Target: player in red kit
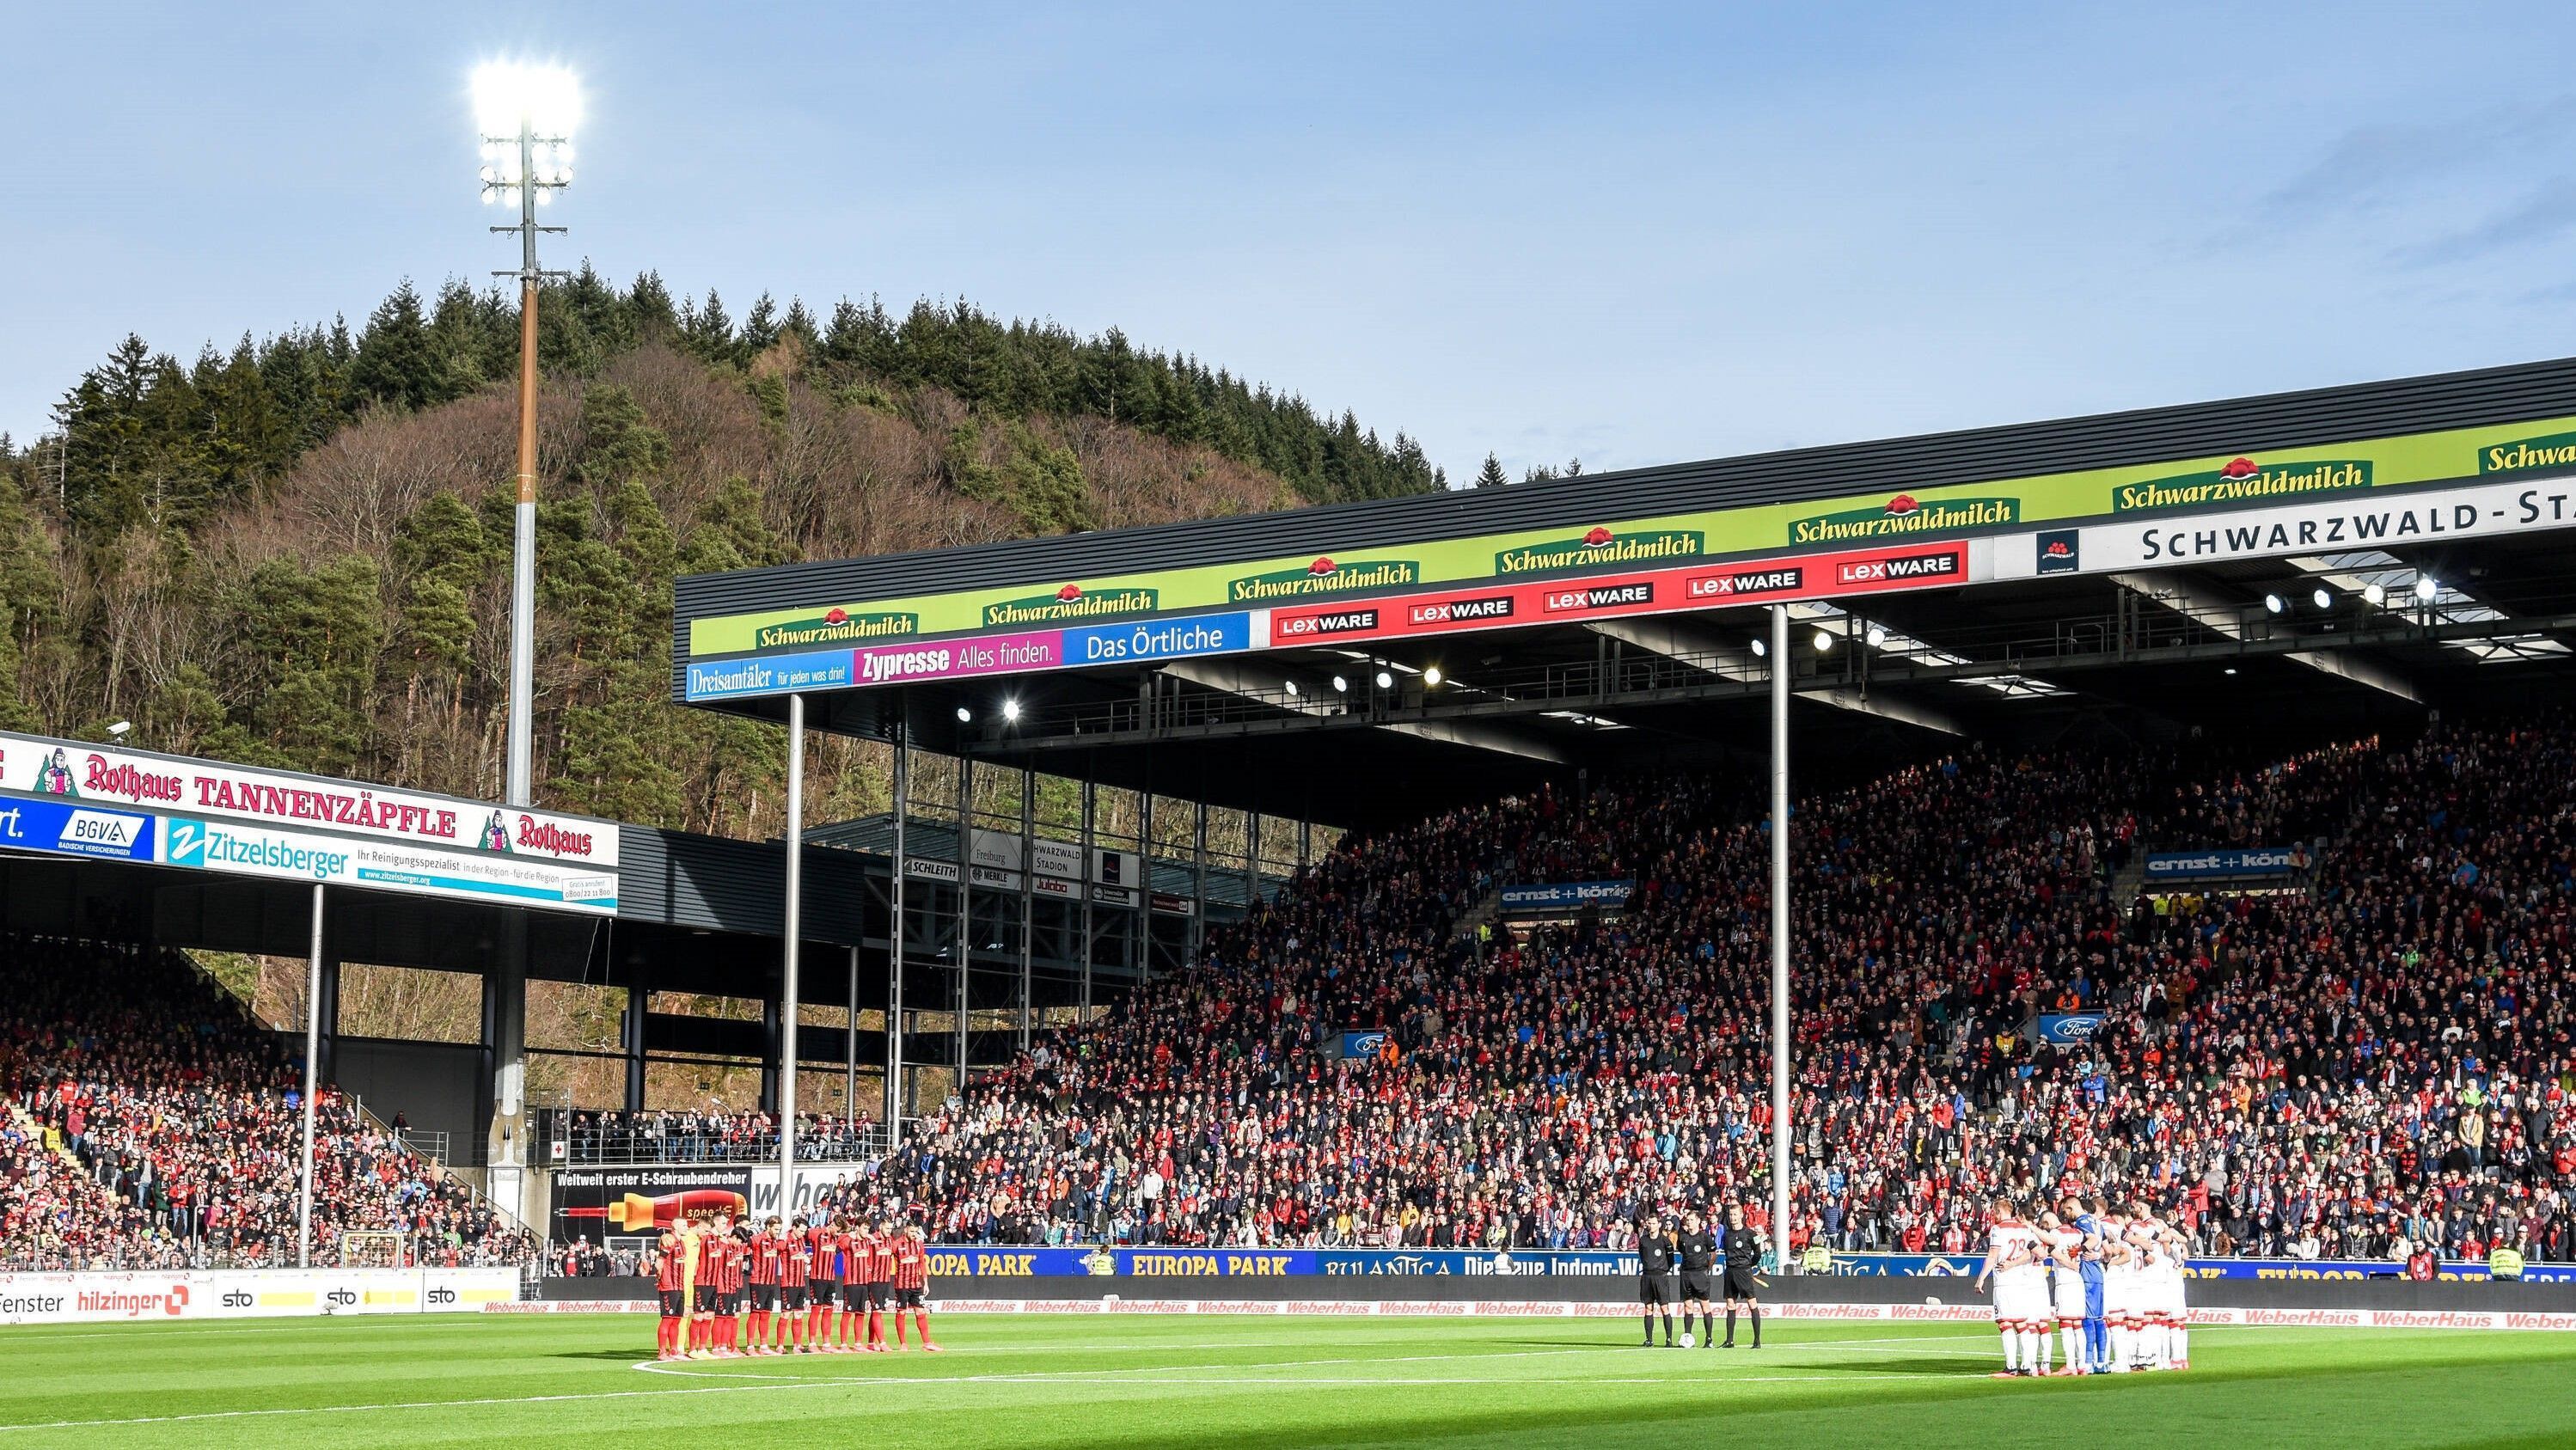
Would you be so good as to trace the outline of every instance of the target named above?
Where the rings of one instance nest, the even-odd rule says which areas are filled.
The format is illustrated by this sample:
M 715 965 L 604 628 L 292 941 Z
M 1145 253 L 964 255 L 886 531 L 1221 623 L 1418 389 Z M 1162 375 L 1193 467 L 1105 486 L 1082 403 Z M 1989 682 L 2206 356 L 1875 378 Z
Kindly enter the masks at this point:
M 774 1237 L 773 1249 L 780 1302 L 773 1353 L 801 1352 L 804 1346 L 804 1329 L 808 1306 L 808 1258 L 804 1236 L 804 1219 L 800 1216 L 792 1221 L 787 1231 Z
M 806 1236 L 811 1300 L 804 1352 L 816 1353 L 829 1352 L 832 1317 L 839 1295 L 841 1269 L 837 1247 L 826 1217 L 818 1213 Z
M 833 1351 L 843 1353 L 859 1352 L 865 1348 L 861 1336 L 868 1297 L 866 1259 L 862 1225 L 846 1219 L 836 1227 L 836 1238 L 843 1261 L 842 1304 L 839 1336 Z
M 779 1220 L 773 1215 L 762 1227 L 749 1246 L 749 1313 L 747 1354 L 770 1355 L 770 1329 L 779 1299 Z
M 685 1353 L 684 1328 L 688 1321 L 688 1268 L 687 1247 L 681 1235 L 666 1228 L 659 1238 L 655 1281 L 661 1315 L 657 1337 L 657 1358 L 665 1361 L 683 1357 Z
M 894 1271 L 897 1231 L 891 1219 L 880 1217 L 872 1223 L 871 1273 L 874 1287 L 872 1301 L 878 1312 L 871 1318 L 871 1331 L 878 1349 L 888 1351 L 903 1348 L 903 1336 L 900 1315 L 894 1313 L 892 1342 L 888 1342 L 884 1318 L 895 1306 Z
M 714 1353 L 719 1358 L 736 1357 L 744 1283 L 745 1245 L 729 1221 L 720 1219 L 716 1237 L 713 1241 L 715 1283 L 717 1290 Z
M 877 1256 L 879 1241 L 873 1223 L 860 1218 L 854 1225 L 851 1274 L 857 1291 L 858 1308 L 864 1317 L 864 1336 L 858 1347 L 869 1352 L 882 1351 L 884 1347 L 880 1312 L 883 1287 Z
M 923 1350 L 937 1353 L 942 1348 L 931 1339 L 926 1306 L 927 1260 L 925 1237 L 920 1224 L 908 1224 L 893 1237 L 891 1279 L 894 1288 L 896 1337 L 900 1346 L 902 1315 L 907 1309 L 912 1313 Z

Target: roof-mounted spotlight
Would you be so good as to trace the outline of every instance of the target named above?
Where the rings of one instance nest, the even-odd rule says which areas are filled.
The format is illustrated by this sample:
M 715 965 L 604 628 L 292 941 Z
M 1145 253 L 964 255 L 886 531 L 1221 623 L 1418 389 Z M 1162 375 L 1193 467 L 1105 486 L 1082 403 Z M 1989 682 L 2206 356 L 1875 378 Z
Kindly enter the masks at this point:
M 2320 610 L 2330 609 L 2333 604 L 2333 596 L 2329 590 L 2323 587 L 2316 588 L 2311 596 L 2314 604 Z
M 2429 603 L 2436 598 L 2440 586 L 2431 576 L 2425 575 L 2418 578 L 2414 586 L 2414 593 L 2418 600 Z
M 1814 636 L 1814 648 L 1818 654 L 1830 653 L 1835 646 L 1835 637 L 1830 631 L 1819 629 Z
M 1428 687 L 1436 687 L 1442 683 L 1443 675 L 1440 669 L 1436 665 L 1426 668 L 1423 674 L 1424 683 Z
M 960 724 L 971 723 L 973 716 L 971 710 L 963 704 L 955 709 L 955 716 Z
M 1751 643 L 1751 651 L 1756 658 L 1767 656 L 1767 644 L 1762 638 L 1755 638 Z
M 2366 603 L 2375 607 L 2384 605 L 2387 595 L 2383 585 L 2374 582 L 2365 586 L 2363 597 Z
M 1005 698 L 1001 708 L 1001 712 L 1006 722 L 1015 722 L 1019 719 L 1021 711 L 1018 703 L 1015 698 Z
M 1338 693 L 1347 693 L 1349 687 L 1347 678 L 1340 674 L 1335 674 L 1331 681 L 1333 689 Z
M 2264 597 L 2263 604 L 2268 613 L 2277 614 L 2283 613 L 2287 608 L 2287 601 L 2280 595 L 2276 593 L 2267 593 Z
M 1392 689 L 1394 685 L 1394 678 L 1389 671 L 1381 669 L 1374 675 L 1374 681 L 1378 689 L 1383 690 Z

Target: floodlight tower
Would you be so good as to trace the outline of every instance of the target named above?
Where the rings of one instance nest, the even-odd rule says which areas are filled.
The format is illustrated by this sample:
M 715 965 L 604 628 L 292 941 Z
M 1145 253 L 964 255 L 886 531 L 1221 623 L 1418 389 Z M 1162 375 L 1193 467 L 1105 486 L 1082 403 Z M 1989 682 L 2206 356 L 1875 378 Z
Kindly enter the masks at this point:
M 566 228 L 540 225 L 536 213 L 571 181 L 572 131 L 579 114 L 579 88 L 571 72 L 560 67 L 496 61 L 477 68 L 471 82 L 482 153 L 481 180 L 485 204 L 516 203 L 520 220 L 490 230 L 520 234 L 522 265 L 494 273 L 519 278 L 521 291 L 519 402 L 505 803 L 522 808 L 532 803 L 532 701 L 534 568 L 537 450 L 537 318 L 539 286 L 548 275 L 538 264 L 538 236 Z
M 548 275 L 538 264 L 538 236 L 565 228 L 538 224 L 538 210 L 571 181 L 571 134 L 580 115 L 576 78 L 562 67 L 497 61 L 478 67 L 472 78 L 484 202 L 493 206 L 515 201 L 519 220 L 490 230 L 520 234 L 520 267 L 495 273 L 520 280 L 519 430 L 517 439 L 509 690 L 504 801 L 513 808 L 532 805 L 532 698 L 537 456 L 537 318 L 540 286 Z M 487 1036 L 490 1044 L 492 1117 L 487 1136 L 488 1195 L 516 1215 L 524 1212 L 522 1171 L 527 1159 L 524 1046 L 528 932 L 524 913 L 513 913 L 503 932 L 499 969 L 488 981 Z

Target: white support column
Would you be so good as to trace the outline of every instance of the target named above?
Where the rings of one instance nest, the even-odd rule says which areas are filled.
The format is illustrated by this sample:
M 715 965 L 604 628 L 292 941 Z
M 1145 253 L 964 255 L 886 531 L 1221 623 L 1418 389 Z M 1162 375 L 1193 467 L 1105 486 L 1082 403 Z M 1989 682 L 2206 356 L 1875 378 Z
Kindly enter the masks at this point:
M 1082 790 L 1081 858 L 1077 885 L 1080 906 L 1078 966 L 1079 976 L 1078 1021 L 1088 1023 L 1093 1001 L 1094 878 L 1095 874 L 1097 787 L 1091 779 L 1085 779 Z
M 301 1164 L 298 1183 L 299 1267 L 310 1268 L 313 1242 L 312 1222 L 321 1006 L 326 888 L 318 881 L 312 887 L 312 902 L 304 1079 L 303 1083 Z
M 956 986 L 954 1007 L 955 1071 L 953 1090 L 962 1102 L 968 1068 L 971 955 L 972 949 L 972 879 L 974 868 L 971 840 L 973 829 L 973 765 L 971 757 L 960 755 L 957 767 L 958 812 L 957 827 L 958 904 L 956 934 Z
M 800 692 L 788 696 L 786 802 L 781 1025 L 779 1035 L 779 1214 L 783 1220 L 794 1216 L 793 1173 L 795 1146 L 799 1052 L 800 968 L 806 701 Z
M 893 786 L 894 838 L 891 884 L 892 919 L 889 942 L 889 1005 L 885 1027 L 886 1054 L 885 1085 L 887 1143 L 890 1148 L 899 1147 L 902 1139 L 903 1087 L 903 971 L 905 951 L 905 907 L 908 870 L 906 828 L 909 805 L 909 741 L 908 714 L 899 700 Z
M 1772 832 L 1771 911 L 1772 980 L 1771 984 L 1773 1241 L 1777 1272 L 1787 1272 L 1791 1200 L 1792 1126 L 1790 1122 L 1790 930 L 1789 883 L 1790 787 L 1789 726 L 1792 662 L 1787 607 L 1772 605 L 1769 660 L 1772 670 L 1771 755 L 1771 814 Z
M 1022 768 L 1020 826 L 1020 920 L 1018 1012 L 1017 1033 L 1019 1050 L 1025 1053 L 1029 1046 L 1032 1027 L 1034 883 L 1035 876 L 1034 827 L 1035 772 L 1031 766 Z

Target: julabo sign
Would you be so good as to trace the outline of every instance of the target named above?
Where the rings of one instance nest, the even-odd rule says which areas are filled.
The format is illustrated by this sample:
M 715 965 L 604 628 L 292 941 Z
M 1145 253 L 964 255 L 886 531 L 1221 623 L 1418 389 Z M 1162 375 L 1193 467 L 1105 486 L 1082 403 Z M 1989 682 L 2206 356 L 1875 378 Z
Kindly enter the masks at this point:
M 2392 531 L 2406 526 L 2398 500 L 2421 513 L 2433 484 L 2576 467 L 2576 415 L 2291 448 L 2223 451 L 2133 465 L 1930 486 L 1874 488 L 1842 497 L 1641 517 L 1574 518 L 1527 530 L 1428 539 L 1399 546 L 1396 557 L 1340 548 L 1327 536 L 1297 554 L 889 599 L 809 600 L 790 607 L 689 621 L 686 697 L 699 700 L 894 683 L 910 678 L 1020 672 L 1153 657 L 1467 628 L 1506 628 L 1550 619 L 1714 608 L 1731 602 L 1823 598 L 1862 588 L 1923 588 L 2035 574 L 2034 535 L 2054 540 L 2048 573 L 2094 572 L 2138 563 L 2117 527 L 2182 540 L 2191 556 L 2237 551 L 2224 534 L 2207 550 L 2188 527 L 2253 510 L 2291 508 L 2353 514 L 2356 537 L 2386 510 Z M 1076 632 L 1127 622 L 1182 628 L 1171 652 Z M 2536 522 L 2499 514 L 2479 528 L 2563 527 L 2576 521 L 2553 514 Z M 795 672 L 745 673 L 749 659 L 800 660 Z M 872 645 L 861 632 L 910 621 L 903 635 Z M 838 643 L 834 628 L 854 636 L 847 651 L 815 650 L 807 640 Z M 1617 501 L 1617 484 L 1587 493 L 1587 508 Z

